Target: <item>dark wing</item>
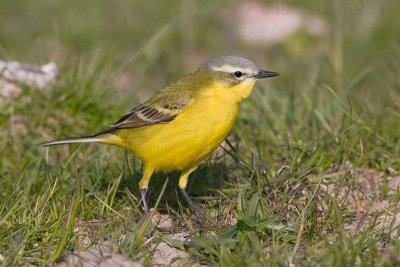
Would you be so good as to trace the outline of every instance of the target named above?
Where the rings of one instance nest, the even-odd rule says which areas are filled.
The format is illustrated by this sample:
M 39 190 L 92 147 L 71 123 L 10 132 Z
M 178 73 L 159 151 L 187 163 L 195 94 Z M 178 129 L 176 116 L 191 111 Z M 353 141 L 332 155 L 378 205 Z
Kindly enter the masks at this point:
M 121 129 L 141 127 L 155 124 L 171 122 L 175 117 L 179 115 L 183 108 L 193 100 L 193 95 L 191 91 L 187 90 L 181 90 L 179 86 L 175 87 L 177 84 L 173 87 L 169 87 L 160 91 L 147 101 L 133 109 L 109 127 L 112 129 Z
M 144 104 L 141 104 L 126 114 L 112 125 L 111 124 L 111 128 L 118 129 L 129 128 L 133 128 L 155 124 L 162 123 L 166 123 L 172 121 L 179 113 L 180 109 L 167 109 L 163 107 L 154 106 L 148 106 Z

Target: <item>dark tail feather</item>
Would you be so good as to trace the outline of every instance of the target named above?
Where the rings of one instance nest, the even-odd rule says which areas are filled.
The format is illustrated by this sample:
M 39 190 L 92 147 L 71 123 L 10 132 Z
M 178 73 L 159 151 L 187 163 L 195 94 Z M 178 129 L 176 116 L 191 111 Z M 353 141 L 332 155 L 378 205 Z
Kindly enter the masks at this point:
M 81 143 L 99 143 L 106 142 L 107 137 L 109 137 L 109 133 L 111 133 L 113 129 L 110 129 L 102 132 L 87 136 L 69 138 L 65 139 L 51 141 L 39 144 L 39 146 L 48 147 L 46 146 L 60 145 L 64 144 Z

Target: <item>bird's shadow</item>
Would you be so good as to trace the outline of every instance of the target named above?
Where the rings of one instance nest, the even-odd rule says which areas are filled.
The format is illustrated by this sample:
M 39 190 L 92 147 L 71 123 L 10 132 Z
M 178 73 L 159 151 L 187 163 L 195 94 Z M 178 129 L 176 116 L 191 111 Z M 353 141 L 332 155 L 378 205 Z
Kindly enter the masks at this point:
M 221 189 L 222 183 L 226 176 L 225 165 L 222 163 L 216 163 L 214 164 L 206 164 L 201 166 L 190 175 L 186 191 L 196 202 L 198 198 L 210 197 L 218 195 L 217 190 Z M 162 196 L 158 209 L 162 211 L 167 209 L 167 205 L 171 208 L 178 210 L 180 202 L 184 207 L 188 206 L 178 187 L 180 172 L 175 171 L 170 173 L 163 173 L 161 172 L 153 174 L 149 184 L 149 189 L 147 193 L 147 200 L 150 208 L 154 206 L 159 198 L 166 180 L 168 177 L 168 182 L 164 193 Z M 140 199 L 139 186 L 138 184 L 143 173 L 137 171 L 135 173 L 129 174 L 123 178 L 119 186 L 121 191 L 127 189 Z

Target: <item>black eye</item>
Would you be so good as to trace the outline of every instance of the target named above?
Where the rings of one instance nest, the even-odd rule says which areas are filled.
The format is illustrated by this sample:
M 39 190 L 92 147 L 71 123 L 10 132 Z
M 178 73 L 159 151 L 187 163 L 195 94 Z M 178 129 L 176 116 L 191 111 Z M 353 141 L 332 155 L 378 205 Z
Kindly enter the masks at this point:
M 234 71 L 234 76 L 237 78 L 241 78 L 243 74 L 241 71 L 236 71 L 235 73 Z

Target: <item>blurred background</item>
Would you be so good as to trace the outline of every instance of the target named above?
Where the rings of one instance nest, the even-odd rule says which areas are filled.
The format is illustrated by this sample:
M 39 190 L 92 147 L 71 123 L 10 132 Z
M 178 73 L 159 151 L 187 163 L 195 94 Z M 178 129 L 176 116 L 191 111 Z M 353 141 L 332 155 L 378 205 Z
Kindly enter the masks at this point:
M 134 99 L 131 94 L 141 93 L 140 100 L 184 74 L 192 71 L 210 57 L 231 53 L 240 54 L 257 62 L 260 66 L 282 73 L 282 77 L 276 83 L 284 90 L 294 90 L 297 95 L 307 90 L 298 86 L 305 82 L 310 88 L 321 82 L 336 91 L 345 90 L 357 83 L 364 83 L 354 92 L 370 110 L 378 111 L 392 104 L 390 92 L 398 83 L 399 31 L 397 26 L 399 21 L 394 11 L 398 6 L 397 1 L 333 1 L 328 3 L 309 1 L 241 1 L 221 0 L 208 2 L 198 1 L 157 1 L 151 2 L 122 0 L 117 2 L 101 0 L 75 1 L 71 2 L 42 0 L 34 4 L 26 0 L 0 2 L 0 60 L 17 61 L 38 65 L 54 61 L 61 70 L 60 75 L 65 74 L 65 69 L 91 59 L 93 64 L 103 64 L 111 70 L 102 87 L 113 91 L 114 98 Z

